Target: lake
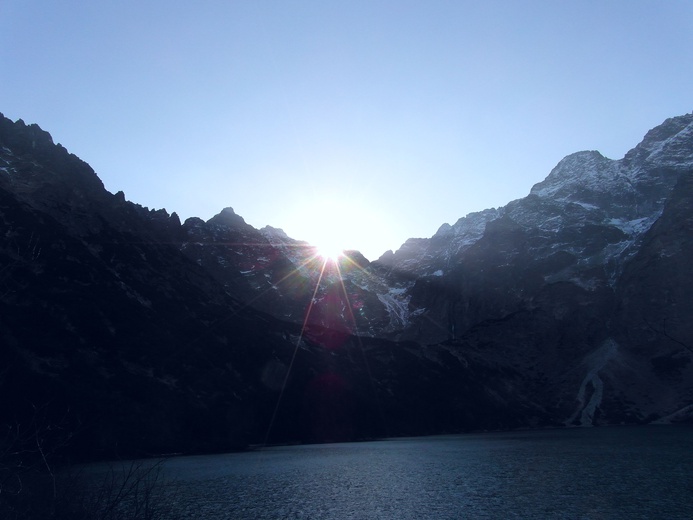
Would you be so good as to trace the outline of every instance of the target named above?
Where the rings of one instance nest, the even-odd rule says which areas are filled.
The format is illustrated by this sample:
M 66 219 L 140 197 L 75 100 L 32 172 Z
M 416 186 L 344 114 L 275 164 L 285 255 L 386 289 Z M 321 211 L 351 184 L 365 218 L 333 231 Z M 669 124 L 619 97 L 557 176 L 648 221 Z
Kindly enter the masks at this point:
M 358 443 L 273 447 L 246 453 L 171 458 L 163 463 L 162 479 L 175 483 L 175 490 L 167 502 L 187 519 L 450 519 L 521 518 L 610 519 L 693 518 L 693 426 L 645 426 L 637 427 L 582 428 L 504 433 L 489 433 L 397 439 Z

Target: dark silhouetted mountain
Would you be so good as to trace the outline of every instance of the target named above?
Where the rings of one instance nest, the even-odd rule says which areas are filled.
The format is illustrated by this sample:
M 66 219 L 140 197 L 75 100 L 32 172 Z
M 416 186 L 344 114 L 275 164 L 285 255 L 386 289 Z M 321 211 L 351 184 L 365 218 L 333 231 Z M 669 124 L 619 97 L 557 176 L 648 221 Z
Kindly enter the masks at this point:
M 693 114 L 666 120 L 620 161 L 611 160 L 594 151 L 569 155 L 525 198 L 444 224 L 432 238 L 412 239 L 372 263 L 353 250 L 335 262 L 324 262 L 309 244 L 291 239 L 279 228 L 254 229 L 229 207 L 207 221 L 192 217 L 182 223 L 175 213 L 145 208 L 106 191 L 94 171 L 36 126 L 0 118 L 0 386 L 0 417 L 6 425 L 30 425 L 40 412 L 46 421 L 72 433 L 71 454 L 82 457 L 226 450 L 264 442 L 312 442 L 484 429 L 690 420 L 693 401 L 692 277 Z

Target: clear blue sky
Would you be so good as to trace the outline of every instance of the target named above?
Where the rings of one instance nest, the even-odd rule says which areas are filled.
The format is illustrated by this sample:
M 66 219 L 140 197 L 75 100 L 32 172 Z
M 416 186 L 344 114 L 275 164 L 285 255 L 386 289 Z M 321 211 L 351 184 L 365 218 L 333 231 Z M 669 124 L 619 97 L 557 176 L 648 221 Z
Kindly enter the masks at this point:
M 527 1 L 227 0 L 194 2 L 170 0 L 109 1 L 0 0 L 0 113 L 39 125 L 94 168 L 110 192 L 124 191 L 127 199 L 149 207 L 207 219 L 229 205 L 255 227 L 279 226 L 294 238 L 319 241 L 327 226 L 346 248 L 358 248 L 372 260 L 388 249 L 396 249 L 409 237 L 431 237 L 442 223 L 525 196 L 565 154 L 593 148 L 612 158 L 620 158 L 651 128 L 667 118 L 693 111 L 693 1 L 665 1 Z

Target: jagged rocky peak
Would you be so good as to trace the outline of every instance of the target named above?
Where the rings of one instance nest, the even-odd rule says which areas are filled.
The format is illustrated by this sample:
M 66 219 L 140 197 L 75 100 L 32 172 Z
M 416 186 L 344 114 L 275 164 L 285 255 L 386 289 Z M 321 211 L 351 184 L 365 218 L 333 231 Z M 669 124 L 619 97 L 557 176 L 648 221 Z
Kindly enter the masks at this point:
M 260 229 L 260 231 L 266 238 L 272 242 L 287 242 L 294 240 L 286 234 L 283 229 L 273 227 L 268 225 Z
M 212 217 L 207 223 L 210 224 L 214 224 L 223 225 L 229 227 L 244 227 L 249 226 L 241 216 L 237 215 L 231 207 L 228 207 L 223 209 L 220 213 Z
M 452 237 L 471 234 L 476 235 L 480 235 L 485 229 L 486 223 L 497 218 L 501 215 L 501 210 L 494 208 L 476 212 L 470 213 L 464 217 L 458 219 L 456 223 L 452 226 L 446 223 L 439 228 L 434 237 Z
M 502 216 L 504 210 L 492 208 L 477 212 L 471 213 L 461 218 L 453 225 L 444 223 L 431 238 L 410 238 L 395 252 L 387 251 L 374 263 L 378 265 L 390 268 L 395 267 L 403 272 L 410 271 L 419 271 L 419 275 L 428 275 L 439 271 L 439 263 L 447 261 L 451 256 L 459 253 L 476 242 L 484 233 L 488 223 Z
M 364 268 L 370 264 L 370 262 L 360 251 L 356 250 L 345 250 L 343 253 L 345 257 L 347 257 L 354 264 L 362 268 Z
M 204 227 L 205 223 L 201 218 L 197 217 L 189 217 L 184 221 L 183 225 L 186 229 L 191 228 L 192 230 L 192 228 L 196 229 Z
M 565 156 L 543 181 L 534 185 L 529 194 L 541 197 L 549 197 L 562 200 L 570 200 L 580 191 L 586 188 L 591 190 L 602 191 L 610 186 L 616 190 L 621 174 L 616 162 L 603 156 L 599 151 L 582 151 Z M 625 183 L 625 179 L 620 180 Z
M 632 191 L 633 187 L 631 183 L 639 180 L 641 176 L 652 177 L 647 171 L 653 167 L 664 167 L 679 170 L 693 167 L 693 113 L 669 119 L 649 131 L 638 145 L 627 153 L 622 160 L 614 160 L 604 157 L 599 151 L 582 151 L 569 155 L 560 161 L 543 182 L 537 184 L 531 189 L 530 194 L 564 201 L 584 199 L 585 191 L 619 193 Z
M 170 215 L 164 207 L 160 209 L 152 209 L 149 214 L 152 221 L 156 221 L 166 223 L 170 223 L 179 226 L 181 225 L 180 219 L 177 213 L 173 211 Z
M 22 180 L 27 190 L 43 185 L 64 185 L 73 191 L 82 191 L 100 195 L 106 192 L 103 184 L 94 171 L 88 164 L 69 152 L 60 144 L 54 144 L 52 136 L 35 124 L 26 125 L 20 118 L 15 123 L 0 113 L 0 156 L 13 157 L 20 162 L 13 161 L 15 167 L 24 159 L 31 159 L 42 164 L 41 168 L 30 167 L 23 168 Z
M 693 167 L 693 113 L 671 118 L 660 125 L 647 132 L 642 142 L 626 154 L 623 160 L 624 165 L 639 164 L 672 168 L 680 170 Z
M 393 250 L 387 250 L 376 260 L 372 263 L 382 264 L 383 265 L 388 265 L 392 263 L 394 259 L 394 254 Z
M 7 124 L 13 125 L 16 131 L 14 135 L 15 139 L 14 144 L 19 145 L 21 150 L 22 145 L 29 145 L 34 150 L 38 147 L 44 145 L 54 145 L 54 142 L 50 133 L 41 129 L 39 125 L 35 124 L 31 124 L 27 125 L 22 119 L 18 119 L 16 122 L 12 123 L 12 121 L 4 117 L 4 114 L 0 113 L 0 117 L 4 118 L 4 123 Z
M 387 252 L 378 259 L 378 263 L 389 266 L 392 262 L 409 262 L 417 260 L 427 244 L 431 240 L 427 238 L 408 238 L 394 254 L 390 251 Z
M 505 216 L 526 228 L 538 228 L 556 231 L 571 223 L 581 226 L 587 219 L 596 224 L 607 218 L 616 219 L 630 229 L 646 230 L 641 224 L 644 218 L 649 225 L 658 216 L 663 201 L 672 188 L 681 169 L 693 167 L 693 114 L 669 119 L 647 133 L 643 141 L 620 160 L 609 159 L 596 150 L 581 151 L 567 156 L 558 163 L 544 180 L 533 186 L 528 197 L 511 202 L 504 207 L 469 214 L 461 218 L 454 224 L 443 224 L 430 239 L 408 239 L 397 251 L 384 254 L 377 262 L 381 265 L 424 272 L 439 268 L 437 262 L 431 259 L 449 259 L 461 253 L 480 239 L 486 231 L 487 224 Z M 654 173 L 651 169 L 665 166 L 669 170 Z

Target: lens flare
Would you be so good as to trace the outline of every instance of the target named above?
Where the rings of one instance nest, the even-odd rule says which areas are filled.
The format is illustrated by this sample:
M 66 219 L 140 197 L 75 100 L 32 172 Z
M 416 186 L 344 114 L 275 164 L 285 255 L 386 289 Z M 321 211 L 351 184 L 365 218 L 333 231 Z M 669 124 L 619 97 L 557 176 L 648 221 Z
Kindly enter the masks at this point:
M 337 261 L 343 254 L 343 249 L 336 245 L 332 244 L 317 245 L 316 248 L 317 253 L 323 260 L 328 261 Z
M 358 333 L 354 305 L 362 306 L 349 295 L 354 290 L 347 290 L 344 275 L 360 271 L 363 276 L 370 276 L 364 268 L 352 258 L 352 254 L 329 240 L 311 246 L 305 242 L 295 245 L 294 258 L 303 258 L 292 269 L 272 285 L 286 291 L 296 287 L 294 279 L 308 282 L 307 304 L 302 325 L 294 346 L 287 368 L 279 373 L 272 367 L 267 368 L 265 383 L 279 389 L 279 394 L 266 433 L 263 445 L 267 445 L 300 348 L 307 345 L 329 352 L 355 345 L 361 349 L 369 379 L 372 378 Z M 315 433 L 319 438 L 345 440 L 351 438 L 350 421 L 346 417 L 340 422 L 335 420 L 335 413 L 325 414 L 323 403 L 332 405 L 340 400 L 343 392 L 341 376 L 338 371 L 315 375 L 320 384 L 313 389 L 321 394 L 313 397 L 320 406 L 315 406 L 321 418 L 314 426 Z M 325 424 L 332 425 L 327 429 L 323 428 Z

